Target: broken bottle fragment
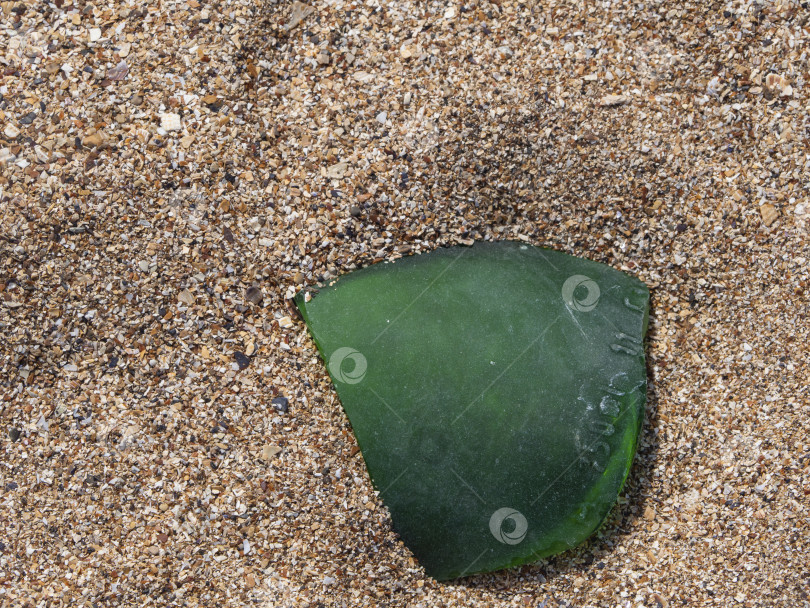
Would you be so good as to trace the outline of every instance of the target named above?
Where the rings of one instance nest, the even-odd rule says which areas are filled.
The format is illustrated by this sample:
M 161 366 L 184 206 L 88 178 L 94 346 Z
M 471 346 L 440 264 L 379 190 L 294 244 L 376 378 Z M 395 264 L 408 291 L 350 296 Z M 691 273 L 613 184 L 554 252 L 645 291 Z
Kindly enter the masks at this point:
M 303 290 L 295 299 L 352 425 L 372 480 L 391 514 L 394 528 L 431 577 L 442 580 L 529 563 L 566 550 L 584 541 L 600 526 L 614 504 L 631 467 L 643 417 L 646 394 L 646 374 L 643 341 L 647 325 L 649 293 L 642 281 L 606 265 L 516 242 L 480 242 L 468 247 L 451 247 L 372 266 L 348 274 L 319 289 Z

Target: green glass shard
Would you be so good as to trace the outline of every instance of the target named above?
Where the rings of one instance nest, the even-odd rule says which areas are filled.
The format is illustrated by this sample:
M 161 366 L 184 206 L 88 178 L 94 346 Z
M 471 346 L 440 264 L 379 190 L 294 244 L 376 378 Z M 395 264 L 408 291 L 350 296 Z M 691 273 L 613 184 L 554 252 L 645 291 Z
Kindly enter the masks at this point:
M 303 290 L 295 299 L 327 367 L 353 428 L 371 477 L 390 513 L 396 530 L 429 575 L 441 580 L 523 564 L 570 549 L 590 536 L 606 517 L 621 489 L 633 459 L 645 405 L 646 379 L 643 340 L 647 324 L 649 292 L 641 281 L 602 264 L 515 242 L 479 243 L 469 247 L 446 248 L 354 271 L 318 290 Z

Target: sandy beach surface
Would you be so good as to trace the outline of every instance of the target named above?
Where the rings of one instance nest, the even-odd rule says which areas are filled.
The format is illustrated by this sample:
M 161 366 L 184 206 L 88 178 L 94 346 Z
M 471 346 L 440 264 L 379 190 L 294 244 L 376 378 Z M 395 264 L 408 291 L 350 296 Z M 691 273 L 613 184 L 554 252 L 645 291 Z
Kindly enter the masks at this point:
M 808 606 L 810 494 L 810 271 L 809 4 L 789 1 L 644 1 L 297 2 L 180 0 L 11 2 L 0 1 L 0 606 L 559 607 Z M 440 584 L 429 578 L 394 532 L 387 512 L 371 484 L 346 416 L 291 298 L 298 290 L 369 264 L 446 246 L 498 239 L 520 240 L 603 262 L 641 278 L 652 290 L 647 415 L 631 476 L 605 526 L 587 544 L 534 565 Z

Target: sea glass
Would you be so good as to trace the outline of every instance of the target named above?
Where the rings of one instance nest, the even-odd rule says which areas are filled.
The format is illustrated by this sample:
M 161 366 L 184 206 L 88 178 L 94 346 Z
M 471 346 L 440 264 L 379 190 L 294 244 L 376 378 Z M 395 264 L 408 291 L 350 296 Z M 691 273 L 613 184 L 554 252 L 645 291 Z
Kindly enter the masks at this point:
M 591 536 L 608 515 L 630 470 L 643 417 L 646 394 L 646 374 L 643 341 L 647 325 L 649 290 L 639 279 L 600 263 L 516 242 L 504 241 L 445 248 L 363 268 L 319 287 L 303 289 L 295 299 L 353 428 L 372 481 L 391 515 L 394 528 L 428 574 L 442 580 L 529 563 L 572 548 Z

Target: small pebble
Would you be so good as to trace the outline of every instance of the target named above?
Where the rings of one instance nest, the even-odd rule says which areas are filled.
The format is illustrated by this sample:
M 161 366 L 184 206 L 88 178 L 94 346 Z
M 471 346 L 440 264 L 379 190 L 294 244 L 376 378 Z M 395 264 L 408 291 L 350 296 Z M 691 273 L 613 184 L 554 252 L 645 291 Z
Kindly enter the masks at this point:
M 282 413 L 287 413 L 288 409 L 289 400 L 285 397 L 281 396 L 273 398 L 272 403 L 273 407 L 278 411 Z
M 765 86 L 771 91 L 786 97 L 792 96 L 793 92 L 793 89 L 788 80 L 782 75 L 775 73 L 771 73 L 766 76 Z
M 762 204 L 759 209 L 761 216 L 763 224 L 768 227 L 776 221 L 779 216 L 779 213 L 775 206 L 771 204 Z
M 327 177 L 337 179 L 342 178 L 345 174 L 348 168 L 348 164 L 344 162 L 340 162 L 332 165 L 327 169 Z
M 296 27 L 305 19 L 314 12 L 314 8 L 297 0 L 292 5 L 291 14 L 288 22 L 284 27 L 288 31 Z
M 174 131 L 182 129 L 181 119 L 179 115 L 175 113 L 164 113 L 160 115 L 161 121 L 161 128 L 167 131 Z
M 195 298 L 192 292 L 186 289 L 181 291 L 178 295 L 178 300 L 182 303 L 186 304 L 188 306 L 192 306 L 195 302 Z
M 627 104 L 631 101 L 627 96 L 623 95 L 610 94 L 604 96 L 600 99 L 599 104 L 604 107 L 614 107 L 623 105 Z
M 128 72 L 128 66 L 126 62 L 122 60 L 116 66 L 112 68 L 107 71 L 106 78 L 107 78 L 113 81 L 118 81 L 122 80 L 127 76 Z
M 268 461 L 272 459 L 272 458 L 283 450 L 277 445 L 265 445 L 262 450 L 262 456 L 264 460 Z
M 89 147 L 96 147 L 101 145 L 104 140 L 102 134 L 97 131 L 86 136 L 82 140 L 82 145 Z
M 237 350 L 234 354 L 234 358 L 238 366 L 239 370 L 243 370 L 250 365 L 251 359 L 243 353 Z
M 246 290 L 245 299 L 252 304 L 257 305 L 261 304 L 263 297 L 261 288 L 254 286 L 249 286 Z
M 507 46 L 500 46 L 497 50 L 499 56 L 503 59 L 507 59 L 513 56 L 513 51 Z

